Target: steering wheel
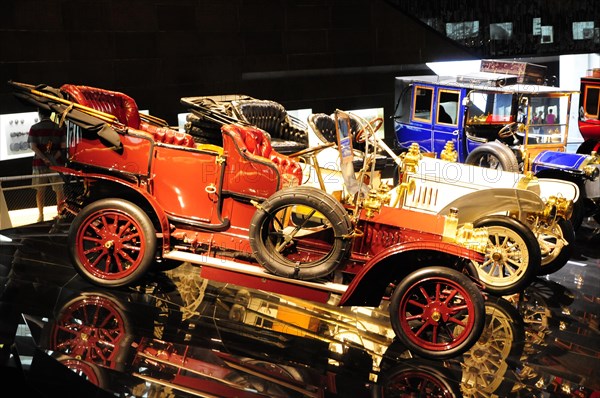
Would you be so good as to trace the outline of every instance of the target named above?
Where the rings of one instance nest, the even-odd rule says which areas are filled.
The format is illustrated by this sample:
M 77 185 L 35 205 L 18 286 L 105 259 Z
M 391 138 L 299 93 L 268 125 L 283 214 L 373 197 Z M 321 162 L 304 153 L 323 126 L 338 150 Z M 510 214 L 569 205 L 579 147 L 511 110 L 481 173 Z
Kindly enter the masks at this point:
M 337 144 L 333 143 L 335 142 L 330 142 L 330 143 L 319 145 L 317 146 L 304 149 L 289 155 L 287 156 L 291 158 L 301 157 L 309 155 L 315 154 L 327 148 L 329 148 Z
M 384 123 L 384 118 L 378 117 L 373 119 L 368 122 L 369 127 L 369 132 L 370 133 L 366 134 L 366 127 L 368 126 L 363 126 L 355 135 L 354 140 L 358 143 L 364 143 L 367 138 L 367 135 L 378 131 Z
M 515 131 L 517 130 L 518 126 L 517 122 L 512 122 L 502 127 L 498 133 L 498 137 L 503 138 L 508 138 L 515 135 Z

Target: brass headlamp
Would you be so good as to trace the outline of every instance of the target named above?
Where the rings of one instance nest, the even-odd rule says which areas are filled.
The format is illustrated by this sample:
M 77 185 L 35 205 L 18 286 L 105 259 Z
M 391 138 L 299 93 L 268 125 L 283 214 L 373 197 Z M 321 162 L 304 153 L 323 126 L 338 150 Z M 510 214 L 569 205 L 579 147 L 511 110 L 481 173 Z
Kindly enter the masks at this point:
M 562 197 L 552 195 L 548 199 L 542 212 L 541 216 L 548 220 L 553 219 L 557 217 L 561 217 L 566 220 L 568 220 L 571 218 L 573 210 L 573 201 Z
M 457 228 L 458 220 L 458 208 L 451 208 L 449 214 L 445 216 L 445 221 L 443 235 L 443 240 L 447 242 L 452 242 L 467 248 L 484 254 L 486 251 L 489 235 L 487 228 L 474 228 L 473 223 L 464 223 L 461 227 Z

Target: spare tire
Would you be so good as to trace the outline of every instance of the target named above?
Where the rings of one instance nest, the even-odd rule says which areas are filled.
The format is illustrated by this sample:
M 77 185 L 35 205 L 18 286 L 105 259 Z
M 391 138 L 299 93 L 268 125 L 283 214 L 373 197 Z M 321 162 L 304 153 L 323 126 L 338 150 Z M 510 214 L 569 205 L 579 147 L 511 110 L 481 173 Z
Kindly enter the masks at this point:
M 519 164 L 516 156 L 508 146 L 498 141 L 493 141 L 480 145 L 470 152 L 465 161 L 466 164 L 502 170 L 512 172 L 519 172 Z
M 326 276 L 335 270 L 347 256 L 350 250 L 351 242 L 352 223 L 345 208 L 328 193 L 313 187 L 302 186 L 287 188 L 277 192 L 261 204 L 251 220 L 249 232 L 249 240 L 256 260 L 268 271 L 277 275 L 296 279 L 309 280 Z

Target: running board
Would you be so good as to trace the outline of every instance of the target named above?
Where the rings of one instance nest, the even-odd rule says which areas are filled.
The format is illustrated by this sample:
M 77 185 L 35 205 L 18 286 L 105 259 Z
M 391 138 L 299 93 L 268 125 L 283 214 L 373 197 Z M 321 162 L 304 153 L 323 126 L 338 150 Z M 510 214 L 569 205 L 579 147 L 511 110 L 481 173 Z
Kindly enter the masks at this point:
M 162 255 L 167 259 L 202 265 L 201 276 L 207 279 L 236 284 L 296 297 L 305 298 L 317 301 L 327 301 L 330 293 L 343 295 L 347 289 L 347 285 L 328 282 L 317 282 L 294 279 L 275 275 L 267 272 L 262 267 L 214 257 L 182 251 L 175 250 Z M 327 292 L 327 296 L 322 295 Z

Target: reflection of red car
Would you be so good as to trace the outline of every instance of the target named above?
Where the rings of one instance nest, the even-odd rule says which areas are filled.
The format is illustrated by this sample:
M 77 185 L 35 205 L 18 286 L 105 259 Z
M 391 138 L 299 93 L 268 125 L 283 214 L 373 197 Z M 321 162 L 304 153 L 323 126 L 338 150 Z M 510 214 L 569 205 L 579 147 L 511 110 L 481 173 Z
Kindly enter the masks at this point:
M 335 392 L 335 378 L 329 378 L 310 368 L 244 357 L 227 353 L 225 348 L 214 350 L 145 336 L 141 338 L 137 333 L 143 332 L 129 317 L 127 304 L 104 293 L 86 293 L 72 299 L 61 308 L 57 318 L 43 328 L 43 334 L 48 334 L 47 349 L 58 356 L 59 361 L 94 384 L 109 391 L 117 389 L 129 390 L 136 396 L 150 396 L 162 388 L 181 392 L 206 394 L 222 397 L 284 397 L 323 396 L 323 389 Z M 117 375 L 121 385 L 114 385 Z
M 385 193 L 373 192 L 363 200 L 344 204 L 317 188 L 299 186 L 302 169 L 296 161 L 273 150 L 261 129 L 235 124 L 222 127 L 223 146 L 196 144 L 190 135 L 172 130 L 156 118 L 140 115 L 134 100 L 121 93 L 83 86 L 65 85 L 59 90 L 13 83 L 19 96 L 40 106 L 48 106 L 69 121 L 68 166 L 54 168 L 59 172 L 81 178 L 86 189 L 82 195 L 70 198 L 68 205 L 75 217 L 69 231 L 70 256 L 77 271 L 87 280 L 98 285 L 114 287 L 135 283 L 152 269 L 165 269 L 184 261 L 201 265 L 202 277 L 318 301 L 327 301 L 332 293 L 341 295 L 340 305 L 378 306 L 382 299 L 389 298 L 391 323 L 396 334 L 409 348 L 420 355 L 438 358 L 456 355 L 468 349 L 478 338 L 484 323 L 483 297 L 475 284 L 463 271 L 471 271 L 468 260 L 483 261 L 482 255 L 468 248 L 486 241 L 488 237 L 475 230 L 460 231 L 461 236 L 478 236 L 474 243 L 470 238 L 458 244 L 458 232 L 451 218 L 385 206 Z

